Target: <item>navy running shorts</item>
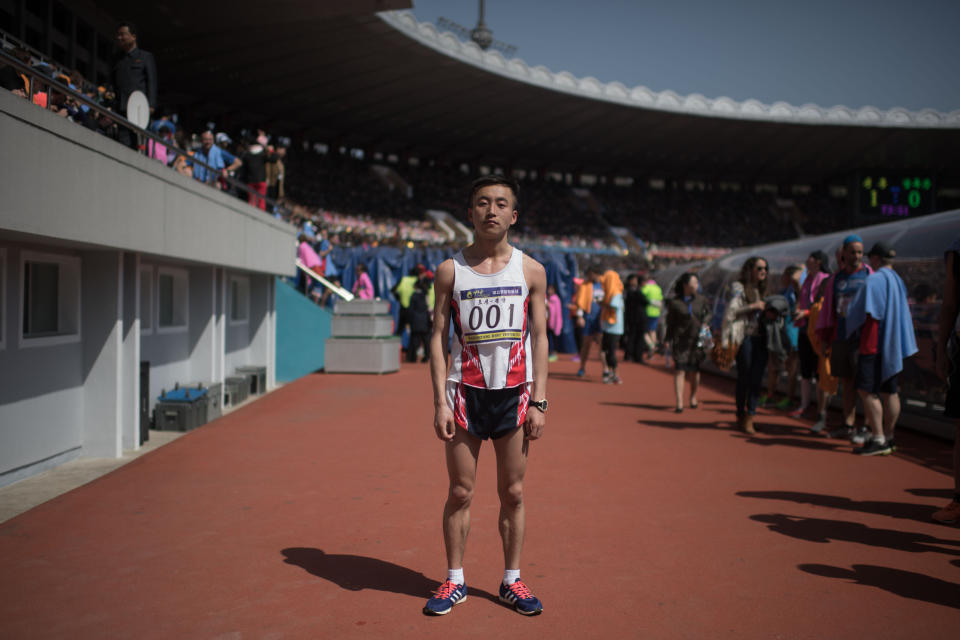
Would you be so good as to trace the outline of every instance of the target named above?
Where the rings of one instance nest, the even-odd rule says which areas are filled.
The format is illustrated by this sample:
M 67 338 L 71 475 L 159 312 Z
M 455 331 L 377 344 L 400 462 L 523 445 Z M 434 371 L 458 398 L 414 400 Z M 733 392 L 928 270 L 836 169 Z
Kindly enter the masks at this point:
M 585 324 L 582 330 L 582 336 L 588 336 L 602 333 L 601 314 L 600 312 L 584 317 Z
M 895 375 L 886 380 L 881 380 L 881 360 L 878 354 L 873 354 L 867 355 L 859 354 L 858 369 L 856 380 L 856 388 L 874 394 L 895 394 L 898 390 L 897 382 L 899 377 Z
M 525 422 L 530 395 L 530 383 L 503 389 L 481 389 L 451 381 L 446 381 L 447 403 L 453 412 L 455 423 L 473 435 L 483 440 L 500 438 L 510 434 Z

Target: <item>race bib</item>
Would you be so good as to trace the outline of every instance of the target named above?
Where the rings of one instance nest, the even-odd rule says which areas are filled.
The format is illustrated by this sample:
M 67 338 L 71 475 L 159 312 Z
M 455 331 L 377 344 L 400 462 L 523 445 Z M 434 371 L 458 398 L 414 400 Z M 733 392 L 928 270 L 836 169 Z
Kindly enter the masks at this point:
M 494 287 L 467 289 L 460 292 L 461 329 L 465 344 L 472 345 L 499 342 L 513 342 L 521 340 L 524 317 L 524 298 L 521 286 L 502 286 Z

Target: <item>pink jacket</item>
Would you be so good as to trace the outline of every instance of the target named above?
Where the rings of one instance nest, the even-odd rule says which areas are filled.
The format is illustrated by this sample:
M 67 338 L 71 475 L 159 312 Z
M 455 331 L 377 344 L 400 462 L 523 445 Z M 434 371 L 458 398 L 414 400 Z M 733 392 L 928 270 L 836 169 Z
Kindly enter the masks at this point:
M 353 292 L 359 299 L 366 300 L 373 299 L 374 295 L 374 288 L 371 280 L 369 276 L 366 272 L 362 272 L 359 276 L 353 287 Z
M 298 248 L 298 258 L 306 267 L 316 271 L 322 262 L 317 254 L 308 242 L 301 242 Z M 319 275 L 323 275 L 321 269 Z
M 562 333 L 563 321 L 563 307 L 561 299 L 557 294 L 553 294 L 547 301 L 548 317 L 548 330 L 552 331 L 554 335 L 559 335 Z

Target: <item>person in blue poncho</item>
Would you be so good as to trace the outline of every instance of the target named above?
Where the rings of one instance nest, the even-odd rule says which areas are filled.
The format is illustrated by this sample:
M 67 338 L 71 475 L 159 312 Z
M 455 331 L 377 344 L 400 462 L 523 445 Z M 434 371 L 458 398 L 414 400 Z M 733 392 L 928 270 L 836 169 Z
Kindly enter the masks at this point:
M 904 282 L 892 268 L 895 251 L 890 245 L 879 241 L 869 251 L 868 256 L 874 272 L 851 301 L 847 310 L 846 325 L 847 337 L 860 330 L 859 359 L 855 384 L 862 401 L 871 436 L 862 446 L 855 449 L 854 453 L 865 456 L 888 455 L 894 450 L 894 429 L 900 413 L 900 404 L 897 387 L 897 375 L 903 368 L 903 360 L 918 351 Z

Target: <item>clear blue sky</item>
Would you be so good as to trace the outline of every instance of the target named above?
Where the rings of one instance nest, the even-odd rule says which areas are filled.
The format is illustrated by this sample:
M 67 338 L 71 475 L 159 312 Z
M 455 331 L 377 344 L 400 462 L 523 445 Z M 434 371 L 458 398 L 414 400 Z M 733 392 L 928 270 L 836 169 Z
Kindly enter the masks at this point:
M 933 108 L 945 112 L 960 109 L 960 0 L 811 0 L 787 2 L 783 0 L 592 0 L 486 0 L 486 22 L 495 39 L 517 46 L 516 56 L 531 65 L 543 65 L 555 72 L 565 70 L 579 77 L 590 75 L 604 82 L 618 80 L 629 87 L 643 85 L 659 92 L 668 88 L 682 95 L 699 92 L 709 98 L 725 96 L 741 101 L 752 97 L 768 104 L 780 100 L 796 105 L 812 102 L 821 106 Z M 435 23 L 440 15 L 471 29 L 477 23 L 478 0 L 413 0 L 417 20 Z

